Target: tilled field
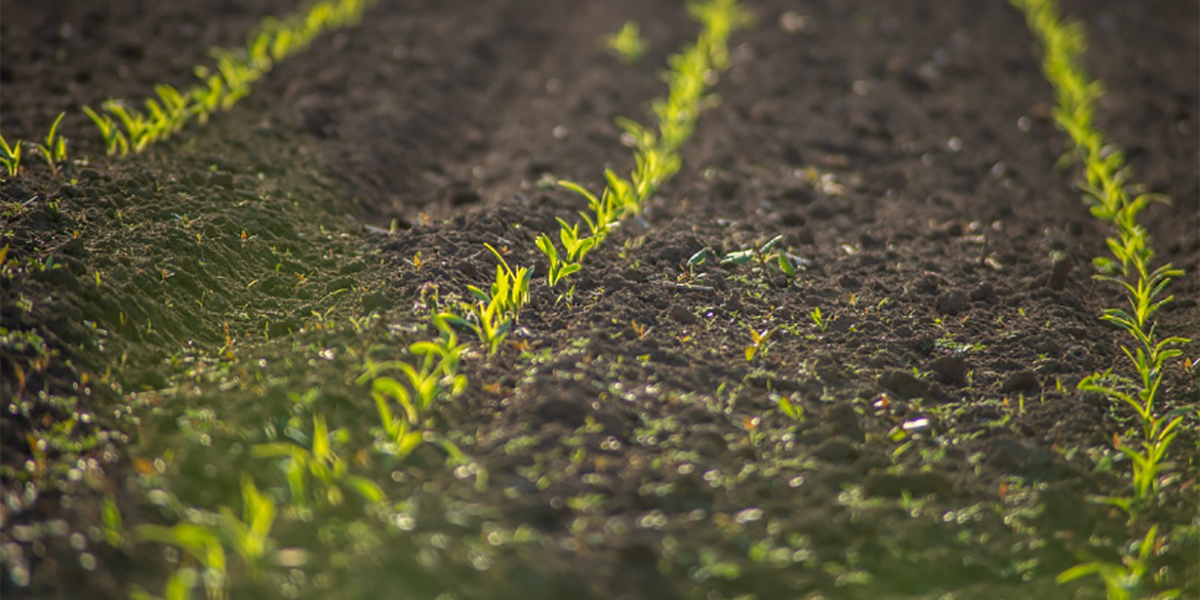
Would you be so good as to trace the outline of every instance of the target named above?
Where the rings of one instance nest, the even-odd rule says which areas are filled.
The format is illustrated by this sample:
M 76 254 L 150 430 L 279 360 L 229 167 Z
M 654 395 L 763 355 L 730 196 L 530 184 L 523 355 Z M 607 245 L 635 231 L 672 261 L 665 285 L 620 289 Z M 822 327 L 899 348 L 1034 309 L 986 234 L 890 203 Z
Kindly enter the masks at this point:
M 682 155 L 682 170 L 606 239 L 564 287 L 548 288 L 536 238 L 586 208 L 583 198 L 552 183 L 565 178 L 600 191 L 606 166 L 625 173 L 635 166 L 616 117 L 646 121 L 668 56 L 697 38 L 682 2 L 379 2 L 360 25 L 319 36 L 310 49 L 275 66 L 237 106 L 140 154 L 111 160 L 80 107 L 111 98 L 144 98 L 156 83 L 187 84 L 209 47 L 238 45 L 263 16 L 295 10 L 289 2 L 2 2 L 4 138 L 39 139 L 60 111 L 75 165 L 56 175 L 30 156 L 24 173 L 0 186 L 6 250 L 0 298 L 4 594 L 50 598 L 154 596 L 222 589 L 232 598 L 1029 598 L 1105 598 L 1101 580 L 1054 581 L 1086 556 L 1119 563 L 1139 529 L 1094 497 L 1128 493 L 1129 465 L 1112 444 L 1137 426 L 1131 411 L 1076 385 L 1097 370 L 1127 373 L 1126 334 L 1097 317 L 1125 301 L 1118 288 L 1090 277 L 1111 233 L 1080 201 L 1073 169 L 1054 169 L 1070 142 L 1051 117 L 1055 100 L 1024 18 L 1006 2 L 747 1 L 755 26 L 732 33 L 729 64 Z M 1159 258 L 1184 270 L 1158 320 L 1159 334 L 1195 337 L 1200 283 L 1197 7 L 1183 2 L 1065 2 L 1089 33 L 1088 68 L 1107 87 L 1096 120 L 1126 154 L 1136 180 L 1176 200 L 1141 214 Z M 530 300 L 495 355 L 475 342 L 461 358 L 465 389 L 438 397 L 422 444 L 403 459 L 384 443 L 371 380 L 437 333 L 429 318 L 488 284 L 498 262 L 484 244 L 535 272 Z M 1200 599 L 1196 343 L 1165 375 L 1158 412 L 1186 409 L 1159 501 L 1137 521 L 1159 525 L 1150 590 L 1174 588 Z M 624 64 L 597 42 L 631 19 L 639 24 L 650 49 L 636 64 Z M 767 260 L 721 261 L 777 238 L 796 276 Z M 274 523 L 257 559 L 247 528 L 270 504 Z M 229 566 L 215 568 L 208 530 Z M 281 443 L 308 453 L 275 457 Z M 336 458 L 316 459 L 323 438 Z

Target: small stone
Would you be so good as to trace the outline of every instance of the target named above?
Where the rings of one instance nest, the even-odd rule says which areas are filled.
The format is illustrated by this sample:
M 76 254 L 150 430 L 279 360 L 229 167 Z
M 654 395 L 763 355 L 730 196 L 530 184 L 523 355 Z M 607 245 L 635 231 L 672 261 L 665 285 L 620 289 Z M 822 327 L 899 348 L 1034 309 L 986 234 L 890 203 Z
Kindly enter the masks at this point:
M 925 397 L 930 394 L 931 388 L 929 383 L 916 377 L 912 373 L 892 368 L 880 376 L 877 382 L 880 386 L 906 399 Z
M 550 396 L 537 403 L 533 409 L 533 414 L 544 422 L 556 422 L 571 427 L 578 427 L 585 424 L 588 413 L 588 404 L 580 397 L 556 396 Z
M 963 292 L 955 290 L 956 291 L 947 292 L 939 295 L 936 301 L 937 309 L 939 313 L 952 316 L 960 313 L 966 309 L 968 305 L 967 297 Z
M 603 282 L 603 287 L 606 292 L 615 292 L 625 288 L 628 285 L 624 278 L 620 277 L 619 275 L 613 274 L 605 278 Z
M 825 440 L 813 450 L 813 455 L 818 458 L 831 462 L 852 462 L 858 458 L 859 452 L 848 439 L 839 436 Z
M 865 440 L 865 434 L 859 422 L 859 416 L 852 406 L 848 404 L 832 404 L 823 413 L 821 422 L 824 426 L 824 430 L 836 436 L 843 436 L 852 441 L 861 442 Z
M 859 278 L 851 274 L 845 274 L 839 277 L 838 282 L 839 286 L 845 289 L 859 289 L 862 284 Z
M 369 313 L 378 310 L 385 310 L 392 307 L 394 303 L 391 298 L 381 293 L 375 292 L 366 294 L 362 297 L 361 302 L 364 311 Z
M 210 185 L 228 189 L 232 189 L 234 186 L 234 178 L 232 174 L 228 173 L 212 173 L 209 178 L 208 182 Z
M 985 302 L 989 304 L 995 304 L 997 297 L 994 286 L 989 282 L 981 282 L 972 289 L 970 293 L 970 300 L 977 302 Z
M 1061 259 L 1054 262 L 1051 267 L 1051 272 L 1047 280 L 1046 286 L 1052 290 L 1057 291 L 1062 291 L 1070 281 L 1070 273 L 1074 265 L 1073 261 L 1066 259 Z
M 1041 388 L 1041 384 L 1037 375 L 1034 371 L 1025 369 L 1008 374 L 1003 381 L 1001 388 L 1001 393 L 1008 393 L 1022 391 L 1035 391 Z
M 924 497 L 932 494 L 942 497 L 950 496 L 953 492 L 953 486 L 949 479 L 939 473 L 929 472 L 923 473 L 892 474 L 888 473 L 873 473 L 866 476 L 863 481 L 863 491 L 867 496 L 879 497 L 900 498 L 906 491 L 914 497 Z
M 692 312 L 685 307 L 680 305 L 673 305 L 669 312 L 670 317 L 681 324 L 688 325 L 698 323 L 698 318 Z
M 943 356 L 933 361 L 930 365 L 930 370 L 936 374 L 938 379 L 944 383 L 955 385 L 961 385 L 966 383 L 966 375 L 969 369 L 965 359 L 959 356 Z

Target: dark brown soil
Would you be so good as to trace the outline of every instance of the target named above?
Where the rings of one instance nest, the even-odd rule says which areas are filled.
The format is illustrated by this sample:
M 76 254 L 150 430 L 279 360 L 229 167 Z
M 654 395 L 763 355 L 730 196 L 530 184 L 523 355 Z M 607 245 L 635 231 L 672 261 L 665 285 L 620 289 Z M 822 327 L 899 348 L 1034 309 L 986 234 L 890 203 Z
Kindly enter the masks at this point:
M 288 488 L 277 466 L 246 449 L 272 439 L 306 439 L 314 412 L 347 431 L 351 470 L 383 485 L 392 505 L 361 510 L 357 502 L 281 514 L 272 533 L 281 549 L 305 549 L 297 568 L 273 567 L 259 580 L 234 567 L 232 597 L 599 598 L 1104 598 L 1099 580 L 1056 585 L 1055 576 L 1087 554 L 1114 561 L 1131 536 L 1157 521 L 1166 540 L 1153 565 L 1188 598 L 1200 598 L 1198 415 L 1192 409 L 1171 453 L 1176 475 L 1158 507 L 1136 525 L 1088 497 L 1128 493 L 1129 466 L 1111 448 L 1134 424 L 1131 412 L 1075 388 L 1083 376 L 1112 367 L 1127 375 L 1123 334 L 1096 318 L 1123 299 L 1090 277 L 1107 235 L 1054 164 L 1068 144 L 1049 116 L 1054 99 L 1021 16 L 1005 2 L 746 2 L 758 24 L 733 38 L 733 64 L 684 152 L 684 169 L 574 277 L 571 297 L 536 282 L 533 301 L 500 353 L 466 360 L 467 393 L 438 407 L 438 423 L 471 459 L 457 468 L 430 444 L 399 464 L 372 453 L 375 402 L 356 380 L 366 360 L 392 360 L 423 335 L 430 304 L 448 305 L 495 269 L 484 242 L 544 274 L 533 238 L 583 207 L 577 196 L 537 184 L 547 175 L 600 186 L 603 168 L 632 166 L 612 119 L 646 116 L 665 58 L 697 34 L 677 2 L 381 2 L 361 26 L 327 36 L 268 74 L 234 110 L 136 157 L 110 161 L 79 107 L 111 97 L 143 98 L 155 82 L 185 85 L 211 45 L 237 45 L 263 16 L 292 10 L 291 2 L 3 2 L 1 79 L 5 139 L 37 139 L 60 111 L 77 165 L 57 176 L 31 158 L 23 176 L 0 187 L 8 260 L 0 297 L 4 593 L 29 598 L 126 597 L 134 584 L 157 593 L 180 559 L 153 543 L 106 544 L 100 513 L 106 496 L 120 508 L 127 531 L 139 523 L 170 524 L 238 505 L 241 472 L 281 502 Z M 1177 200 L 1143 213 L 1160 258 L 1186 270 L 1159 322 L 1160 334 L 1196 337 L 1200 280 L 1198 143 L 1200 48 L 1195 4 L 1164 2 L 1066 2 L 1088 28 L 1090 69 L 1108 88 L 1097 121 L 1126 154 L 1138 181 Z M 723 255 L 779 236 L 806 267 L 793 282 L 774 268 L 687 261 L 701 249 Z M 624 66 L 594 41 L 631 19 L 639 22 L 652 50 L 637 64 Z M 1172 366 L 1161 411 L 1198 404 L 1196 373 Z M 776 330 L 753 362 L 744 357 L 753 331 Z M 778 410 L 780 397 L 804 409 L 799 422 Z

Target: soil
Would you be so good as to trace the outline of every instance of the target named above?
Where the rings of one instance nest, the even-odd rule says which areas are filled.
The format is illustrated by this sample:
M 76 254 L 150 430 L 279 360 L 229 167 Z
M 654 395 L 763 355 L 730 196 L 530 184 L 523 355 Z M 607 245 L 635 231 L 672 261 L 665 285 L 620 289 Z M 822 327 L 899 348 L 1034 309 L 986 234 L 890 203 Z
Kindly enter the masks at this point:
M 533 239 L 584 207 L 577 196 L 539 184 L 548 176 L 601 185 L 603 169 L 633 166 L 613 118 L 647 116 L 665 59 L 697 34 L 678 3 L 454 0 L 380 3 L 361 26 L 322 37 L 306 52 L 275 67 L 236 108 L 138 156 L 110 161 L 79 108 L 112 97 L 141 98 L 158 82 L 186 85 L 211 46 L 237 45 L 263 16 L 293 10 L 291 2 L 3 2 L 1 80 L 5 139 L 36 139 L 61 110 L 76 164 L 55 175 L 31 157 L 22 176 L 0 187 L 7 260 L 1 302 L 3 593 L 36 598 L 127 597 L 135 585 L 155 593 L 187 558 L 130 534 L 138 524 L 171 524 L 239 506 L 242 473 L 281 504 L 289 490 L 276 462 L 254 456 L 254 445 L 285 438 L 307 443 L 315 413 L 343 432 L 348 469 L 380 484 L 391 502 L 367 507 L 357 496 L 281 511 L 274 528 L 278 562 L 256 578 L 231 556 L 231 597 L 596 598 L 1104 598 L 1099 580 L 1057 585 L 1055 576 L 1088 555 L 1115 561 L 1135 530 L 1094 496 L 1128 493 L 1128 466 L 1111 445 L 1134 426 L 1132 412 L 1075 387 L 1084 376 L 1111 367 L 1128 376 L 1124 333 L 1097 321 L 1101 310 L 1124 302 L 1115 289 L 1089 277 L 1107 235 L 1054 164 L 1068 146 L 1050 117 L 1054 100 L 1021 15 L 1004 2 L 746 2 L 758 25 L 733 37 L 732 68 L 715 86 L 721 103 L 702 114 L 679 173 L 573 277 L 573 294 L 538 283 L 517 328 L 496 356 L 467 356 L 467 392 L 437 406 L 438 428 L 469 457 L 457 465 L 431 443 L 400 463 L 372 450 L 376 405 L 358 379 L 366 362 L 393 360 L 426 336 L 430 306 L 450 306 L 495 269 L 484 242 L 544 274 Z M 1200 282 L 1197 6 L 1185 2 L 1064 2 L 1089 33 L 1088 67 L 1107 87 L 1097 118 L 1149 189 L 1177 199 L 1142 213 L 1160 258 L 1185 270 L 1159 320 L 1159 333 L 1196 338 Z M 1176 475 L 1144 522 L 1160 524 L 1159 584 L 1200 598 L 1196 373 L 1176 364 L 1167 375 L 1160 410 L 1192 408 L 1170 454 Z M 713 256 L 760 245 L 776 234 L 805 267 L 793 281 L 770 265 L 688 264 L 704 248 Z M 651 49 L 636 65 L 623 65 L 594 41 L 632 19 L 639 23 Z M 104 523 L 106 498 L 120 510 L 125 533 Z M 752 331 L 774 331 L 750 362 Z M 798 420 L 779 410 L 781 399 L 803 411 Z

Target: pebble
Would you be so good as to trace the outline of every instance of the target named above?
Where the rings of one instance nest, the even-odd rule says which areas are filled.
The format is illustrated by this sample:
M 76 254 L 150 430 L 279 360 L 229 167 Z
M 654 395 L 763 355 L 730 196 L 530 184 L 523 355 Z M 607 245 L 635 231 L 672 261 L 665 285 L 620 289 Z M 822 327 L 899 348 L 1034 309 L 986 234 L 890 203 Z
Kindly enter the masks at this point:
M 952 316 L 963 312 L 968 306 L 967 296 L 963 292 L 955 290 L 939 295 L 936 301 L 936 306 L 939 313 Z
M 1026 369 L 1010 373 L 1005 378 L 1001 387 L 1001 392 L 1006 393 L 1022 391 L 1034 391 L 1040 389 L 1041 385 L 1037 374 L 1031 370 Z
M 968 365 L 964 358 L 957 356 L 943 356 L 933 361 L 929 367 L 937 376 L 939 380 L 945 383 L 955 385 L 961 385 L 966 383 L 966 375 L 969 369 Z

